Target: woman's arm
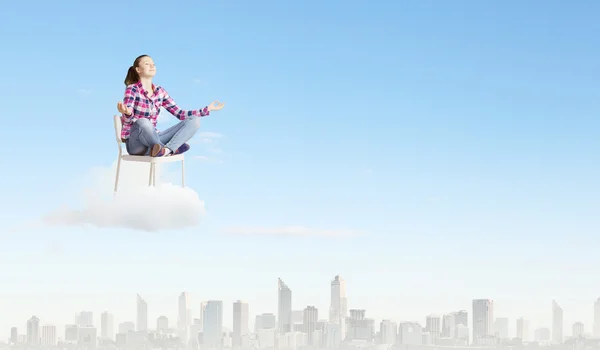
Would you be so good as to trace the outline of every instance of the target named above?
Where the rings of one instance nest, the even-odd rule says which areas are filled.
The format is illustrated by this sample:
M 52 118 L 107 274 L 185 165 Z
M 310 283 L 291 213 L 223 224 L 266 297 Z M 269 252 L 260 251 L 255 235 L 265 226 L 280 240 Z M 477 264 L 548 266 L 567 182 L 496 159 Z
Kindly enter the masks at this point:
M 185 110 L 181 109 L 165 90 L 161 87 L 163 95 L 162 106 L 170 113 L 174 116 L 181 120 L 183 120 L 189 117 L 194 116 L 203 117 L 209 115 L 210 113 L 208 109 L 208 106 L 203 108 L 202 110 Z
M 135 93 L 133 90 L 133 85 L 131 85 L 126 88 L 123 100 L 123 104 L 127 109 L 130 114 L 122 113 L 122 118 L 124 122 L 128 123 L 132 123 L 136 122 L 139 118 L 135 113 Z

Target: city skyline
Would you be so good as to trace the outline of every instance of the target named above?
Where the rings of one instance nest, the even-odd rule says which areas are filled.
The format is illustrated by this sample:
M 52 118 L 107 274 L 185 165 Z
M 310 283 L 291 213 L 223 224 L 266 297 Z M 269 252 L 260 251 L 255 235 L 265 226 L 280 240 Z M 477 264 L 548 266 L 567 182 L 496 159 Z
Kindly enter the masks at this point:
M 561 343 L 566 335 L 571 336 L 577 333 L 600 337 L 600 326 L 599 297 L 591 303 L 590 312 L 594 314 L 592 323 L 576 321 L 571 324 L 564 323 L 563 310 L 558 301 L 552 299 L 549 305 L 552 316 L 550 325 L 532 324 L 526 315 L 513 319 L 503 316 L 494 306 L 494 299 L 473 299 L 470 308 L 424 313 L 420 319 L 403 319 L 389 315 L 377 318 L 371 316 L 368 309 L 354 308 L 344 309 L 347 302 L 346 280 L 337 274 L 330 282 L 331 294 L 327 308 L 317 307 L 313 304 L 301 306 L 293 304 L 293 289 L 286 285 L 283 278 L 278 277 L 278 310 L 257 310 L 251 313 L 252 307 L 244 298 L 227 303 L 222 300 L 198 300 L 199 310 L 197 315 L 192 312 L 190 292 L 184 291 L 177 296 L 174 304 L 176 317 L 170 316 L 168 310 L 148 311 L 153 309 L 140 293 L 135 293 L 136 311 L 133 316 L 116 318 L 112 310 L 84 310 L 76 312 L 72 323 L 56 324 L 44 321 L 44 315 L 35 314 L 25 320 L 28 325 L 33 316 L 40 324 L 40 331 L 49 332 L 43 326 L 51 326 L 58 335 L 57 339 L 63 338 L 59 335 L 64 333 L 68 325 L 92 325 L 98 329 L 98 334 L 103 336 L 107 333 L 106 326 L 110 324 L 115 329 L 125 325 L 132 330 L 142 331 L 159 330 L 162 324 L 164 328 L 179 329 L 192 326 L 194 320 L 203 321 L 203 317 L 208 313 L 218 318 L 220 327 L 235 333 L 242 329 L 252 332 L 256 325 L 255 321 L 257 316 L 265 314 L 273 314 L 277 321 L 277 329 L 285 328 L 283 334 L 292 330 L 292 313 L 313 308 L 318 321 L 336 322 L 335 318 L 339 315 L 338 309 L 345 310 L 347 318 L 350 310 L 364 310 L 366 317 L 374 320 L 377 332 L 380 322 L 389 321 L 396 323 L 414 322 L 421 325 L 424 329 L 432 327 L 442 335 L 456 332 L 446 329 L 447 316 L 463 314 L 466 324 L 471 342 L 477 334 L 492 336 L 505 334 L 511 338 L 521 338 L 532 340 L 548 331 L 550 341 Z M 231 310 L 234 315 L 231 323 L 223 323 L 228 309 L 225 305 L 232 305 Z M 235 314 L 243 314 L 246 321 L 236 324 Z M 14 325 L 7 331 L 11 337 L 13 327 L 20 329 L 19 325 Z M 279 317 L 280 311 L 286 315 L 282 321 Z M 0 329 L 0 340 L 6 331 Z M 476 320 L 482 319 L 484 323 L 479 324 Z M 181 321 L 183 313 L 185 321 Z

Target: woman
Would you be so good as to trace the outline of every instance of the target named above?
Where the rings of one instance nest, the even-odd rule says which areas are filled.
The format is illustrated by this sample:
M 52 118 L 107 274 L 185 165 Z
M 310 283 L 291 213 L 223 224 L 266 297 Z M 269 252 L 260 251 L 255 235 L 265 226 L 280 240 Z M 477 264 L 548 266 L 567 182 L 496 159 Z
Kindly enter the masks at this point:
M 151 57 L 147 55 L 141 55 L 135 59 L 134 64 L 129 68 L 125 81 L 126 89 L 123 101 L 118 103 L 117 107 L 122 116 L 123 126 L 121 136 L 126 145 L 127 152 L 132 155 L 149 155 L 153 157 L 159 157 L 183 153 L 191 148 L 186 142 L 194 136 L 200 125 L 199 118 L 209 115 L 210 111 L 222 110 L 224 104 L 216 101 L 201 110 L 182 110 L 161 86 L 156 86 L 151 82 L 156 72 L 155 65 Z M 161 107 L 163 107 L 174 116 L 181 120 L 181 122 L 163 131 L 157 131 L 156 126 Z

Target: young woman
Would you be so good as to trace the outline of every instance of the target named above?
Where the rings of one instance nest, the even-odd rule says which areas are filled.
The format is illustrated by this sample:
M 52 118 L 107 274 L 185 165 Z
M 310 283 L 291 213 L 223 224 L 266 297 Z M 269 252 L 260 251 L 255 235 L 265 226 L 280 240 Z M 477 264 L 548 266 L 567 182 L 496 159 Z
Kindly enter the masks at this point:
M 141 55 L 135 59 L 133 65 L 129 68 L 125 81 L 126 89 L 123 101 L 117 103 L 118 110 L 122 115 L 123 126 L 121 136 L 126 144 L 127 152 L 132 155 L 149 155 L 153 157 L 159 157 L 183 153 L 191 148 L 186 142 L 194 136 L 200 125 L 200 117 L 208 116 L 211 111 L 221 110 L 225 104 L 215 101 L 201 110 L 182 110 L 161 86 L 156 86 L 152 83 L 152 79 L 155 75 L 156 69 L 152 58 L 147 55 Z M 163 107 L 174 116 L 181 120 L 181 122 L 163 131 L 157 131 L 156 126 L 161 107 Z

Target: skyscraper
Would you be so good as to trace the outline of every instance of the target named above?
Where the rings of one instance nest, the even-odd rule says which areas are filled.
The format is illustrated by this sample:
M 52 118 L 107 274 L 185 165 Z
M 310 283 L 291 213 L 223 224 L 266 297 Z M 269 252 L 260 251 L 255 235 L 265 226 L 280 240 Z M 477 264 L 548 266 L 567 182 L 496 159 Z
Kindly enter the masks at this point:
M 27 343 L 30 345 L 39 345 L 40 343 L 40 320 L 36 316 L 32 316 L 27 322 Z
M 473 342 L 477 344 L 479 339 L 486 338 L 493 335 L 493 319 L 494 321 L 493 312 L 493 301 L 489 299 L 474 299 L 473 302 Z
M 56 344 L 57 335 L 56 334 L 56 327 L 53 325 L 45 325 L 42 327 L 41 344 L 45 347 L 54 347 Z
M 600 298 L 598 298 L 594 304 L 594 316 L 593 335 L 595 337 L 600 337 Z
M 180 337 L 184 342 L 184 344 L 187 344 L 188 338 L 188 329 L 190 325 L 189 320 L 191 316 L 189 308 L 190 308 L 189 297 L 188 293 L 184 291 L 180 295 L 178 299 L 178 314 L 177 325 L 178 333 Z
M 292 331 L 292 292 L 290 288 L 283 282 L 281 278 L 278 278 L 278 325 L 279 333 L 282 334 Z
M 203 315 L 203 346 L 209 348 L 219 348 L 222 344 L 222 331 L 223 325 L 222 321 L 223 317 L 223 306 L 222 301 L 210 300 L 206 304 Z
M 329 319 L 331 323 L 340 323 L 340 320 L 344 320 L 347 316 L 347 305 L 346 286 L 346 282 L 340 275 L 336 275 L 331 282 L 331 293 L 330 306 Z
M 247 303 L 239 300 L 233 303 L 233 314 L 232 347 L 237 348 L 241 347 L 242 343 L 242 337 L 249 334 L 249 308 Z
M 318 309 L 314 306 L 307 306 L 303 311 L 303 330 L 307 335 L 308 340 L 308 344 L 312 345 L 313 343 L 314 332 L 316 329 L 318 318 Z
M 529 341 L 529 322 L 522 317 L 521 316 L 518 320 L 517 318 L 516 327 L 517 325 L 516 334 L 516 338 L 521 340 L 524 341 Z
M 138 294 L 137 295 L 137 331 L 147 332 L 148 328 L 148 305 L 146 301 Z
M 114 319 L 113 315 L 105 311 L 101 315 L 101 338 L 106 339 L 114 340 Z
M 553 343 L 557 344 L 561 344 L 563 341 L 563 331 L 564 327 L 563 322 L 563 310 L 554 299 L 552 302 L 552 339 Z

